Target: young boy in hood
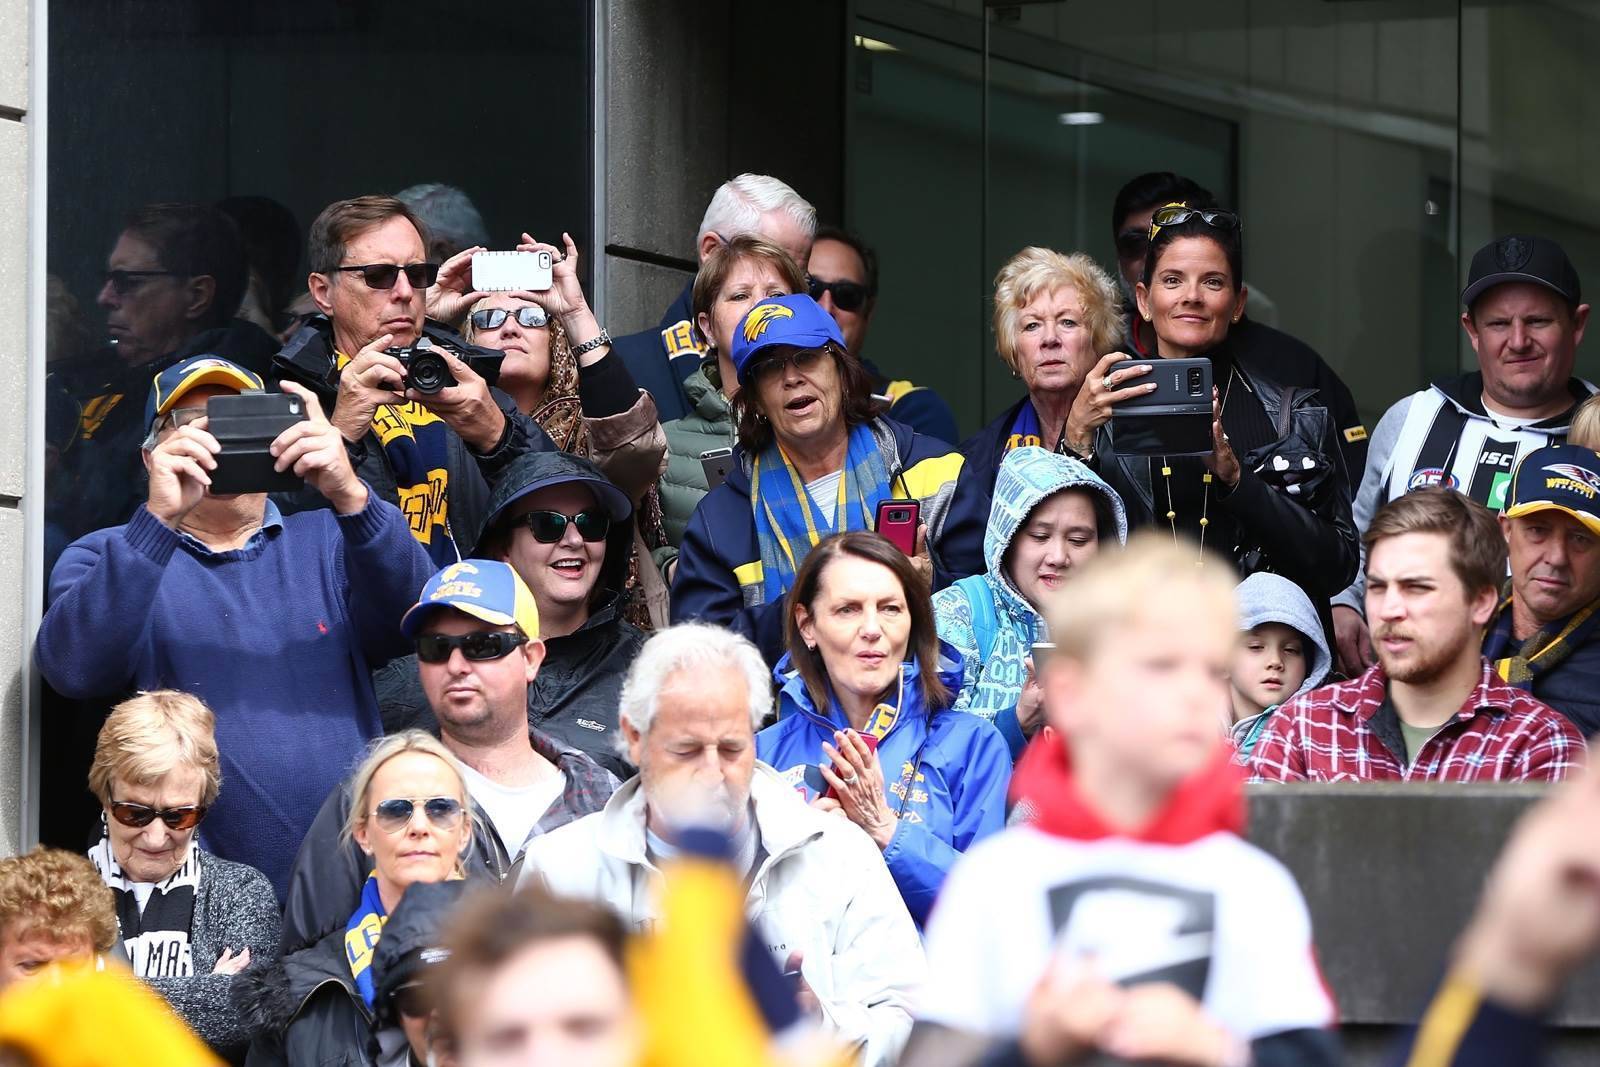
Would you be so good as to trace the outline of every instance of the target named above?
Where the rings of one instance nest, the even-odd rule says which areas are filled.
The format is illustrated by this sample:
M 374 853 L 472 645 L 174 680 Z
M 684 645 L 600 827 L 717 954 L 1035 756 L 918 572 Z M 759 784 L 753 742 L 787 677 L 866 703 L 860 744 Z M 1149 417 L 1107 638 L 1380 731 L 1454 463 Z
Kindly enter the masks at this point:
M 1046 717 L 1057 738 L 1032 745 L 1013 779 L 1013 796 L 1028 802 L 1035 817 L 977 844 L 953 867 L 928 927 L 929 979 L 920 1022 L 902 1063 L 1064 1064 L 1109 1057 L 1190 1065 L 1317 1065 L 1337 1063 L 1334 1008 L 1314 962 L 1309 916 L 1294 879 L 1279 862 L 1243 840 L 1243 774 L 1216 728 L 1217 710 L 1227 698 L 1225 671 L 1237 627 L 1230 566 L 1214 556 L 1196 568 L 1196 548 L 1149 532 L 1090 564 L 1052 606 L 1050 623 L 1056 650 L 1043 666 Z
M 1240 633 L 1229 663 L 1231 721 L 1229 730 L 1241 761 L 1245 762 L 1275 707 L 1321 685 L 1331 667 L 1331 655 L 1316 610 L 1297 584 L 1274 573 L 1260 572 L 1247 577 L 1237 588 Z

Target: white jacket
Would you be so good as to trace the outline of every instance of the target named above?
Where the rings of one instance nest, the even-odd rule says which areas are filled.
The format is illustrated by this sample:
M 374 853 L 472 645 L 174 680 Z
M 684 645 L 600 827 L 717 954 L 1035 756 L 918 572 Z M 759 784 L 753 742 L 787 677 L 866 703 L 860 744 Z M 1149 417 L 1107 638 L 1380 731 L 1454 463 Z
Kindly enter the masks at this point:
M 907 1036 L 927 967 L 921 941 L 876 845 L 848 820 L 812 809 L 769 766 L 757 764 L 750 791 L 763 855 L 747 895 L 747 914 L 780 966 L 794 952 L 802 953 L 802 976 L 820 1002 L 825 1019 L 840 1037 L 861 1046 L 866 1067 L 894 1064 Z M 535 839 L 526 849 L 520 884 L 536 878 L 554 893 L 606 903 L 638 930 L 654 923 L 660 873 L 646 858 L 644 798 L 637 775 L 616 792 L 604 809 Z

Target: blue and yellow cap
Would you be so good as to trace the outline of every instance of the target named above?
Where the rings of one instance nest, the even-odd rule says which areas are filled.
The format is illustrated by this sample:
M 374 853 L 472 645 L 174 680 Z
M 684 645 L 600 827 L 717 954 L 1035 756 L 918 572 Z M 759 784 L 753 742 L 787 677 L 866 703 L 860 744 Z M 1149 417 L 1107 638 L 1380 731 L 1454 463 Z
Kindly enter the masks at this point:
M 539 639 L 539 618 L 533 595 L 517 572 L 508 563 L 481 559 L 466 559 L 445 567 L 426 583 L 416 604 L 401 619 L 401 631 L 408 640 L 413 639 L 430 611 L 437 608 L 451 608 L 495 626 L 517 625 L 529 639 Z
M 1581 446 L 1566 444 L 1544 447 L 1528 453 L 1517 466 L 1506 499 L 1504 514 L 1510 519 L 1545 510 L 1559 510 L 1577 520 L 1593 533 L 1600 536 L 1600 454 Z
M 242 391 L 265 391 L 265 384 L 260 377 L 230 361 L 214 355 L 196 355 L 183 360 L 163 370 L 155 376 L 147 403 L 145 425 L 147 429 L 153 429 L 156 420 L 169 412 L 188 391 L 203 385 L 222 385 Z
M 777 346 L 789 346 L 801 349 L 818 349 L 831 341 L 843 350 L 845 346 L 842 334 L 832 316 L 806 293 L 769 298 L 758 303 L 742 318 L 734 332 L 730 353 L 740 385 L 748 384 L 753 363 L 764 350 Z

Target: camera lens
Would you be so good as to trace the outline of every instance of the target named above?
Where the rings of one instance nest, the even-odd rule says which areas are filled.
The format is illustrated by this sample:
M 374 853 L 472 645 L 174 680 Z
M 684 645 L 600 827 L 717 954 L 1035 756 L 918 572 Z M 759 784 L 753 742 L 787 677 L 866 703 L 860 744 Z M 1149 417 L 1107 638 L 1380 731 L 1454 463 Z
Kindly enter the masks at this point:
M 431 395 L 457 383 L 440 353 L 429 351 L 422 351 L 413 353 L 409 364 L 408 387 L 424 394 Z
M 1203 378 L 1201 369 L 1197 367 L 1190 369 L 1188 373 L 1188 389 L 1191 395 L 1196 396 L 1201 395 Z

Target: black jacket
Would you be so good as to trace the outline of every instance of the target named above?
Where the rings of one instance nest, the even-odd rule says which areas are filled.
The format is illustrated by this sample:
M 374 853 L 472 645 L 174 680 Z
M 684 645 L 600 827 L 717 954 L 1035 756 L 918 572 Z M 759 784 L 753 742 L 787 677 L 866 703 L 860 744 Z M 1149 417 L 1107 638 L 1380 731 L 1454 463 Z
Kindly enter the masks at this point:
M 964 460 L 951 503 L 940 548 L 951 581 L 985 572 L 989 569 L 984 557 L 984 538 L 991 511 L 993 491 L 999 467 L 1004 457 L 1010 430 L 1028 397 L 1024 396 L 979 431 L 961 443 L 958 449 Z
M 246 1067 L 376 1067 L 370 1049 L 373 1021 L 355 986 L 344 948 L 344 930 L 342 925 L 311 946 L 284 958 L 274 968 L 248 970 L 236 986 L 241 1010 L 259 1032 L 247 1055 Z
M 545 638 L 546 656 L 528 693 L 529 726 L 583 752 L 624 781 L 637 771 L 616 749 L 619 727 L 618 712 L 621 689 L 628 669 L 644 643 L 645 635 L 621 617 L 622 601 L 616 592 L 608 589 L 583 626 L 568 636 Z M 609 561 L 613 546 L 608 546 Z

